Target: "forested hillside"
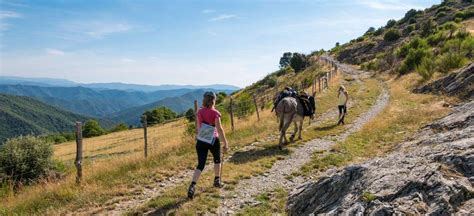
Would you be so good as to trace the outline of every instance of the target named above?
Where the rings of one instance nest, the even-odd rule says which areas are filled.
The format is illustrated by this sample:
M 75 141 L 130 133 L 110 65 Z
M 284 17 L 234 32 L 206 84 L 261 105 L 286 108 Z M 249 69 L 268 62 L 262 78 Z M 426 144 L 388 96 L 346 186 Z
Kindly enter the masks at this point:
M 100 117 L 109 117 L 110 114 L 130 108 L 155 102 L 165 98 L 170 98 L 180 96 L 196 90 L 192 89 L 183 89 L 163 90 L 151 92 L 112 90 L 101 90 L 82 87 L 46 87 L 26 85 L 0 85 L 0 93 L 3 93 L 16 95 L 33 97 L 44 102 L 69 111 L 89 116 Z M 185 109 L 175 104 L 172 108 L 176 108 L 175 112 L 179 112 Z M 171 102 L 171 99 L 166 100 Z M 160 105 L 167 105 L 162 103 Z
M 34 135 L 61 132 L 69 132 L 74 130 L 74 125 L 76 121 L 84 121 L 90 118 L 52 107 L 44 103 L 28 97 L 0 94 L 0 143 L 2 143 L 8 138 L 9 138 L 21 135 L 36 134 Z
M 121 121 L 128 124 L 135 125 L 140 124 L 140 117 L 146 110 L 150 110 L 158 107 L 163 106 L 168 108 L 179 114 L 184 112 L 190 108 L 193 108 L 194 104 L 194 100 L 201 100 L 205 90 L 196 90 L 177 97 L 168 97 L 158 101 L 140 106 L 134 107 L 112 114 L 111 120 L 116 121 Z M 227 93 L 231 93 L 228 90 Z

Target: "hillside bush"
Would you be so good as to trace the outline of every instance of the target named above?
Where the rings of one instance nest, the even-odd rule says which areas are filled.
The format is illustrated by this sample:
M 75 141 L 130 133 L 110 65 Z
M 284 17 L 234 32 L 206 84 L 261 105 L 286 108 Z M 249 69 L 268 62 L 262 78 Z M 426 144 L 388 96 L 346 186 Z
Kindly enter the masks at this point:
M 120 123 L 114 127 L 109 131 L 112 132 L 116 132 L 128 130 L 129 128 L 126 124 L 122 123 Z
M 430 49 L 428 48 L 420 47 L 422 48 L 413 49 L 409 49 L 407 56 L 406 56 L 401 65 L 399 69 L 399 72 L 401 75 L 406 74 L 413 70 L 422 62 L 424 58 L 432 58 L 432 54 Z
M 44 140 L 46 142 L 57 144 L 75 140 L 75 133 L 58 133 L 56 134 L 51 134 L 40 136 L 39 138 Z
M 444 31 L 439 31 L 433 34 L 432 34 L 426 38 L 427 41 L 429 45 L 434 46 L 438 45 L 439 44 L 447 39 L 446 34 Z
M 398 56 L 403 58 L 407 56 L 410 49 L 428 48 L 426 47 L 428 47 L 427 42 L 427 41 L 418 37 L 416 37 L 409 42 L 404 44 L 397 50 L 397 54 Z
M 406 12 L 404 17 L 401 20 L 401 22 L 405 22 L 409 20 L 412 21 L 410 20 L 415 20 L 414 17 L 420 12 L 415 9 L 410 9 L 410 10 Z
M 384 41 L 390 42 L 395 41 L 399 39 L 401 35 L 400 34 L 397 29 L 391 29 L 387 31 L 384 36 Z
M 420 33 L 422 37 L 426 37 L 433 33 L 435 31 L 436 27 L 436 25 L 432 18 L 429 19 L 422 23 L 421 28 L 421 33 Z
M 408 36 L 411 32 L 415 30 L 415 26 L 413 25 L 408 25 L 407 27 L 403 29 L 403 35 Z
M 370 35 L 375 34 L 373 33 L 377 30 L 373 27 L 369 27 L 368 30 L 363 34 L 366 35 Z
M 146 116 L 148 126 L 149 125 L 153 125 L 162 123 L 169 120 L 175 119 L 177 116 L 177 114 L 169 108 L 161 106 L 152 110 L 145 111 L 144 115 Z
M 87 138 L 92 137 L 103 135 L 106 133 L 105 131 L 99 124 L 96 120 L 88 120 L 85 124 L 83 128 L 82 135 Z
M 18 183 L 30 183 L 38 179 L 47 175 L 48 171 L 52 169 L 53 165 L 52 157 L 53 153 L 52 144 L 47 142 L 43 139 L 31 136 L 22 136 L 7 140 L 5 144 L 0 147 L 0 173 L 4 174 L 11 180 Z
M 389 21 L 388 19 L 386 26 L 384 27 L 388 29 L 391 28 L 395 26 L 397 22 L 396 20 L 390 19 Z
M 194 109 L 191 108 L 189 109 L 185 112 L 185 118 L 190 122 L 194 122 L 196 118 L 196 116 L 194 112 Z
M 466 63 L 465 59 L 462 55 L 458 53 L 454 53 L 448 52 L 449 53 L 445 53 L 438 58 L 437 61 L 437 65 L 439 69 L 440 72 L 446 73 L 450 71 L 451 69 L 455 69 L 459 68 L 465 64 Z
M 226 94 L 228 93 L 223 92 L 219 92 L 215 95 L 217 96 L 216 101 L 216 105 L 221 104 L 225 99 L 228 95 Z
M 236 117 L 241 118 L 245 117 L 254 113 L 255 111 L 255 109 L 253 103 L 253 98 L 247 93 L 242 93 L 235 101 L 235 103 L 234 108 Z
M 384 30 L 384 28 L 382 27 L 378 28 L 373 34 L 375 36 L 379 36 L 383 34 Z
M 416 70 L 419 75 L 424 79 L 422 80 L 429 80 L 432 76 L 435 71 L 436 65 L 432 58 L 423 58 L 419 65 L 416 66 Z

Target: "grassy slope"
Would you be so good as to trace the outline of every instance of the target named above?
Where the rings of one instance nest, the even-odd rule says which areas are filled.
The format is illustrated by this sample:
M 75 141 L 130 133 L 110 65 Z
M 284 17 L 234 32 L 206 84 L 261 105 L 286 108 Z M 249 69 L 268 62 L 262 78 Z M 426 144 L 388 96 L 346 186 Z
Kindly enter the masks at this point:
M 73 142 L 57 145 L 55 149 L 55 157 L 67 163 L 70 168 L 65 179 L 55 182 L 51 182 L 25 187 L 15 194 L 7 190 L 3 195 L 0 193 L 1 204 L 0 211 L 10 214 L 41 214 L 50 213 L 55 214 L 66 211 L 73 211 L 78 208 L 102 204 L 111 198 L 136 193 L 134 186 L 144 184 L 171 176 L 182 170 L 191 169 L 195 166 L 195 153 L 192 139 L 183 136 L 185 127 L 183 122 L 175 122 L 161 125 L 149 129 L 149 142 L 151 146 L 151 154 L 147 160 L 143 159 L 142 151 L 143 141 L 142 142 L 143 131 L 139 129 L 114 133 L 99 137 L 84 139 L 85 151 L 84 184 L 79 187 L 74 185 L 74 174 L 71 166 L 74 155 L 75 147 Z M 257 119 L 255 115 L 241 119 L 235 118 L 236 130 L 231 133 L 229 122 L 225 122 L 225 128 L 228 133 L 228 138 L 231 146 L 235 150 L 268 136 L 276 131 L 277 125 L 273 115 L 267 107 L 261 114 L 262 119 L 257 125 Z M 297 82 L 306 77 L 311 77 L 323 72 L 321 68 L 314 66 L 296 75 L 288 74 L 279 78 L 279 86 L 288 85 L 286 81 Z M 267 89 L 270 94 L 274 94 L 275 90 Z M 226 116 L 225 109 L 220 111 Z M 238 93 L 234 97 L 238 99 Z
M 391 97 L 388 105 L 381 114 L 370 121 L 358 132 L 351 135 L 344 141 L 337 143 L 330 152 L 318 152 L 314 154 L 310 162 L 305 165 L 299 173 L 295 173 L 295 175 L 308 175 L 317 178 L 321 172 L 323 172 L 330 168 L 342 166 L 363 161 L 378 156 L 382 156 L 394 148 L 396 144 L 409 137 L 421 127 L 434 120 L 447 114 L 450 109 L 442 106 L 445 100 L 451 102 L 456 99 L 448 98 L 440 96 L 413 94 L 408 90 L 418 83 L 419 76 L 411 73 L 410 75 L 397 79 L 385 77 L 389 87 Z M 242 215 L 266 214 L 267 215 L 278 213 L 284 214 L 284 208 L 287 197 L 279 195 L 284 192 L 278 191 L 267 194 L 262 194 L 262 196 L 267 196 L 267 201 L 256 207 L 243 209 Z M 329 129 L 334 133 L 336 129 Z
M 310 127 L 305 126 L 305 130 L 303 134 L 303 140 L 291 145 L 288 150 L 282 151 L 278 150 L 276 140 L 261 140 L 257 145 L 257 149 L 239 153 L 239 156 L 225 164 L 223 180 L 228 185 L 223 189 L 232 191 L 239 180 L 262 174 L 267 170 L 278 160 L 284 159 L 297 146 L 320 135 L 320 131 L 314 130 L 319 127 L 314 124 Z M 220 191 L 213 188 L 212 185 L 213 172 L 208 172 L 200 181 L 199 192 L 194 200 L 190 201 L 186 199 L 186 190 L 189 182 L 185 182 L 178 186 L 169 190 L 162 195 L 155 198 L 140 208 L 129 213 L 131 214 L 139 214 L 153 209 L 157 214 L 167 213 L 171 213 L 179 215 L 193 215 L 207 212 L 216 213 L 221 200 Z M 373 103 L 380 92 L 380 86 L 376 80 L 372 79 L 368 79 L 362 83 L 352 82 L 347 85 L 348 89 L 354 93 L 353 98 L 355 104 L 350 115 L 356 116 L 366 110 Z M 318 94 L 317 100 L 318 104 L 318 113 L 324 113 L 330 109 L 334 109 L 334 98 L 336 98 L 336 93 L 338 81 L 333 83 L 330 89 L 322 94 Z M 275 194 L 282 198 L 286 192 L 279 189 Z M 259 199 L 266 200 L 266 195 L 262 195 Z M 256 211 L 254 215 L 262 212 Z M 347 120 L 351 121 L 352 117 Z M 335 123 L 336 119 L 331 122 Z
M 8 138 L 9 138 L 21 135 L 35 134 L 52 133 L 58 132 L 73 131 L 75 122 L 78 121 L 83 121 L 87 119 L 86 117 L 59 109 L 28 97 L 0 94 L 0 143 Z

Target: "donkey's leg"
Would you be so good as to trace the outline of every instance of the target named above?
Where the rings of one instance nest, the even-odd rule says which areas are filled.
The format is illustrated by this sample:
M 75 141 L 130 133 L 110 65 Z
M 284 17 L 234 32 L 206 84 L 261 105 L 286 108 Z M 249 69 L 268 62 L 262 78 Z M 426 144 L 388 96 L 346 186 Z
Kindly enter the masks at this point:
M 284 128 L 284 116 L 282 115 L 278 116 L 280 117 L 279 130 L 280 134 L 279 143 L 279 149 L 282 150 L 282 146 L 283 144 L 282 142 L 285 137 L 286 140 L 285 136 L 285 132 L 283 128 Z
M 293 142 L 296 135 L 298 129 L 297 122 L 295 121 L 293 122 L 294 126 L 294 131 L 290 138 L 290 141 Z
M 301 136 L 302 132 L 302 128 L 304 123 L 304 118 L 302 118 L 299 124 L 299 131 L 298 129 L 299 133 L 298 138 L 299 139 L 301 140 L 302 138 L 302 134 Z

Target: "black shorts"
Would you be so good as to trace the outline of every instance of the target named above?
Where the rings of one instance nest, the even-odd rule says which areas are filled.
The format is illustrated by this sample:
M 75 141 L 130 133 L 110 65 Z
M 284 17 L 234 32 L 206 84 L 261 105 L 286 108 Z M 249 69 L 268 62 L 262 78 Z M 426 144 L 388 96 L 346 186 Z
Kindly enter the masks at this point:
M 213 145 L 203 142 L 198 140 L 196 144 L 196 150 L 198 158 L 198 162 L 197 169 L 201 170 L 201 172 L 204 168 L 206 163 L 208 152 L 209 150 L 213 156 L 214 162 L 215 164 L 219 164 L 221 162 L 220 149 L 220 142 L 218 138 L 216 138 Z
M 347 111 L 347 107 L 344 105 L 340 105 L 338 106 L 339 112 L 340 114 L 344 113 L 344 115 Z

